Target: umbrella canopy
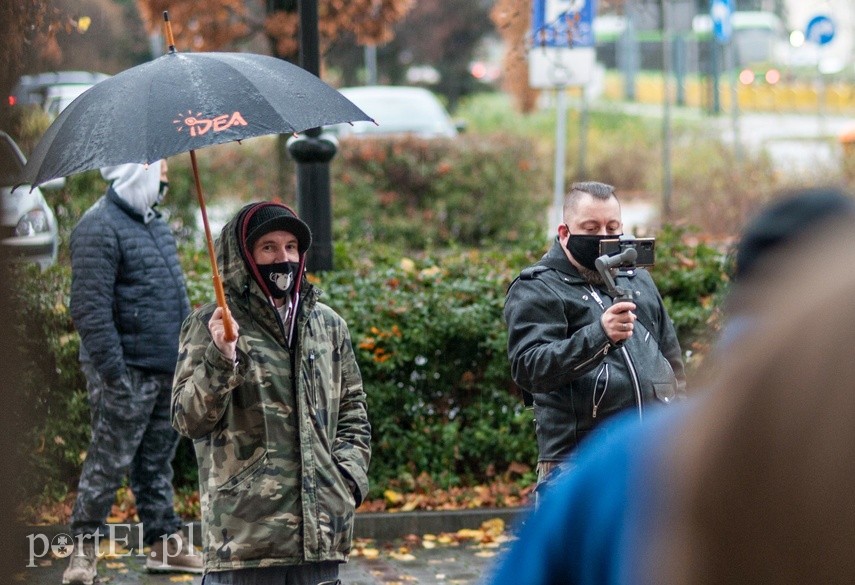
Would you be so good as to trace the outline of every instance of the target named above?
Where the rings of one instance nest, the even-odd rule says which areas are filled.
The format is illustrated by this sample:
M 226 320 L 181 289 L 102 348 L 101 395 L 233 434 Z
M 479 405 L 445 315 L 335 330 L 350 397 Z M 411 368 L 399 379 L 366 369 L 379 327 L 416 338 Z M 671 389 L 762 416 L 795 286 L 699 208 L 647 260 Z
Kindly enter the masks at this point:
M 164 13 L 171 52 L 155 60 L 129 69 L 97 84 L 76 98 L 49 127 L 29 158 L 22 174 L 22 180 L 35 186 L 52 179 L 88 170 L 127 163 L 151 163 L 189 150 L 213 274 L 213 280 L 217 303 L 224 311 L 225 339 L 232 341 L 236 337 L 218 268 L 194 150 L 207 146 L 264 135 L 294 133 L 325 125 L 371 119 L 348 99 L 314 75 L 286 61 L 263 55 L 243 53 L 179 53 L 175 51 L 168 16 Z
M 33 185 L 88 170 L 130 162 L 148 164 L 173 155 L 217 144 L 270 134 L 288 134 L 326 125 L 371 119 L 348 99 L 314 75 L 295 65 L 269 56 L 245 53 L 185 53 L 171 52 L 152 61 L 133 67 L 97 84 L 82 94 L 64 110 L 48 129 L 28 160 L 22 180 Z

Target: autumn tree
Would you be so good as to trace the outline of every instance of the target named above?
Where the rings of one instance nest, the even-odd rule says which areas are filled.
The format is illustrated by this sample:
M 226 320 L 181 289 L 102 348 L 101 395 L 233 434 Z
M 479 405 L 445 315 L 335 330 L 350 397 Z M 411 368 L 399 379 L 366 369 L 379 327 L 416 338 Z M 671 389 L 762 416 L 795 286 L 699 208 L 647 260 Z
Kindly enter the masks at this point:
M 430 65 L 440 73 L 440 79 L 432 88 L 446 97 L 452 110 L 459 98 L 477 90 L 478 83 L 469 72 L 470 63 L 474 60 L 475 52 L 485 36 L 493 32 L 493 26 L 490 21 L 490 10 L 494 0 L 420 0 L 398 28 L 395 38 L 383 53 L 406 66 L 410 63 Z
M 502 82 L 503 88 L 513 97 L 517 110 L 526 113 L 533 111 L 539 93 L 530 87 L 527 54 L 527 37 L 531 21 L 531 0 L 522 1 L 516 0 L 498 0 L 492 10 L 490 16 L 505 44 L 505 54 L 502 61 L 503 73 Z
M 76 22 L 85 18 L 86 27 L 73 30 L 68 34 L 60 36 L 58 40 L 62 53 L 60 68 L 66 70 L 87 70 L 113 74 L 150 59 L 150 48 L 146 32 L 135 5 L 129 0 L 52 0 Z
M 298 0 L 207 0 L 203 6 L 196 0 L 137 0 L 137 4 L 150 33 L 162 29 L 162 13 L 168 9 L 173 31 L 179 50 L 209 51 L 235 49 L 256 43 L 260 37 L 265 38 L 273 55 L 292 61 L 297 61 L 299 46 L 298 35 L 299 29 Z M 320 40 L 322 52 L 339 36 L 351 34 L 361 43 L 384 43 L 389 41 L 394 33 L 394 24 L 402 19 L 411 7 L 413 0 L 320 0 L 318 4 Z
M 3 98 L 0 108 L 0 118 L 5 126 L 8 119 L 8 103 L 6 98 L 21 75 L 38 67 L 42 63 L 58 63 L 61 53 L 56 38 L 59 33 L 69 30 L 73 25 L 68 16 L 48 0 L 15 0 L 0 3 L 0 38 L 4 39 L 0 46 L 0 91 Z

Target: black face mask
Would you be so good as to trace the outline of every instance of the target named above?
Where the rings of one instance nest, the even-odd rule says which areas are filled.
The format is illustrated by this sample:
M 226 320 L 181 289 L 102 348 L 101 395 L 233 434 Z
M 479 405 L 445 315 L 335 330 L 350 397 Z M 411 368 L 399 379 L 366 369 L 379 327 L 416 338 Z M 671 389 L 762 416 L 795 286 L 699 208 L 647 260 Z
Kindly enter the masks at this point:
M 293 262 L 279 262 L 263 265 L 257 265 L 261 277 L 273 298 L 282 299 L 286 298 L 293 288 L 295 282 L 298 277 L 299 263 Z
M 591 270 L 596 270 L 595 260 L 601 255 L 599 249 L 601 240 L 619 237 L 616 235 L 582 235 L 570 234 L 566 244 L 566 248 L 577 262 L 582 266 Z

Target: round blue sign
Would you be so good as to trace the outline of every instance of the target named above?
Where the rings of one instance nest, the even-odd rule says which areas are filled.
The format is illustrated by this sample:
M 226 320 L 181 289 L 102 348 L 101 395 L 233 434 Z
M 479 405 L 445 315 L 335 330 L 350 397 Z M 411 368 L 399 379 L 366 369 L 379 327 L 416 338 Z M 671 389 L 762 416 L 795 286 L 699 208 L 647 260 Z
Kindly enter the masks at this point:
M 805 31 L 805 36 L 808 41 L 821 45 L 828 44 L 834 38 L 835 30 L 835 26 L 831 18 L 825 15 L 817 15 L 810 19 Z

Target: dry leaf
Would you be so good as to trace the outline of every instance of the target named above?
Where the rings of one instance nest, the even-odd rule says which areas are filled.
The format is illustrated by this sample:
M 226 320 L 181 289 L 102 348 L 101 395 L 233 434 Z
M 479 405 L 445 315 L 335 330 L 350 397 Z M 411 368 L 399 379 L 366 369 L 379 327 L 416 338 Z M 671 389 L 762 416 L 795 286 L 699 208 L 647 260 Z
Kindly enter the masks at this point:
M 378 549 L 367 548 L 362 550 L 362 556 L 367 559 L 371 559 L 378 558 L 380 553 Z

